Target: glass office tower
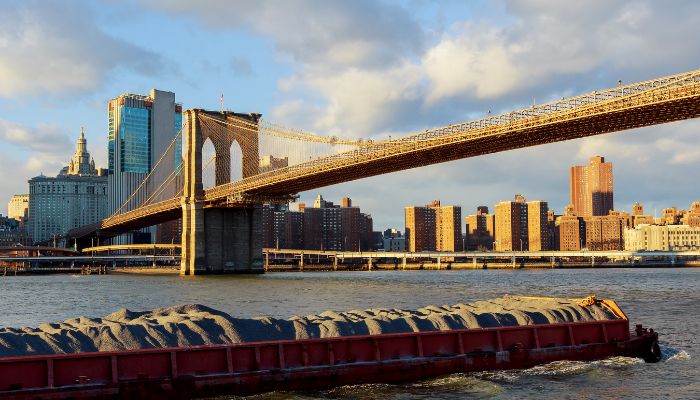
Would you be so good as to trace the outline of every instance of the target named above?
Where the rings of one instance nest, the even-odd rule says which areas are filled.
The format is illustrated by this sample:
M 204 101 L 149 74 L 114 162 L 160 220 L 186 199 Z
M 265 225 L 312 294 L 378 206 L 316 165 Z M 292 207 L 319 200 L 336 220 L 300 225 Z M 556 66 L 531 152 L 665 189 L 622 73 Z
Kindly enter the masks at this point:
M 108 111 L 108 163 L 108 208 L 111 214 L 117 211 L 140 185 L 155 163 L 159 160 L 181 128 L 182 120 L 182 105 L 175 103 L 175 93 L 152 89 L 148 96 L 135 94 L 124 94 L 110 101 Z M 154 228 L 145 229 L 140 232 L 121 236 L 112 242 L 121 244 L 132 243 L 171 242 L 180 239 L 171 226 Z M 147 187 L 142 189 L 119 212 L 129 211 L 149 197 L 154 187 Z M 181 162 L 181 141 L 177 140 L 175 148 L 176 152 L 169 164 L 175 169 Z M 168 173 L 159 171 L 162 176 L 152 176 L 153 182 L 161 182 Z

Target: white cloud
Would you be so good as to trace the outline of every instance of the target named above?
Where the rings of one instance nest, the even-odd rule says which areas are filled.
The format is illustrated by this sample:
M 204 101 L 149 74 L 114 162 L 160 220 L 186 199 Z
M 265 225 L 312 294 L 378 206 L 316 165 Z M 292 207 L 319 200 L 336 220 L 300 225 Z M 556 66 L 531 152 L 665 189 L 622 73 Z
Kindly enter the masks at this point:
M 12 160 L 2 170 L 8 176 L 27 176 L 32 177 L 43 173 L 49 176 L 56 175 L 67 162 L 73 149 L 72 139 L 64 132 L 53 126 L 42 125 L 30 128 L 15 122 L 0 119 L 0 145 Z M 4 186 L 15 188 L 15 191 L 26 192 L 26 181 L 11 179 L 12 183 Z M 12 192 L 4 192 L 8 196 Z
M 498 97 L 507 93 L 522 83 L 521 74 L 514 64 L 512 53 L 500 35 L 494 31 L 477 33 L 479 27 L 468 28 L 456 35 L 445 35 L 439 43 L 428 51 L 421 63 L 430 82 L 430 88 L 427 94 L 427 103 L 431 104 L 446 98 L 457 97 L 471 97 L 479 99 Z
M 158 8 L 195 18 L 211 29 L 250 29 L 270 39 L 281 57 L 296 69 L 291 75 L 278 80 L 279 95 L 271 116 L 285 124 L 329 134 L 358 137 L 413 131 L 474 118 L 491 110 L 495 113 L 550 100 L 615 85 L 619 78 L 626 83 L 696 68 L 700 63 L 700 42 L 689 40 L 700 33 L 696 17 L 700 12 L 700 2 L 679 0 L 671 7 L 664 3 L 645 1 L 590 1 L 577 3 L 545 0 L 504 2 L 508 15 L 496 21 L 476 17 L 469 21 L 460 21 L 442 30 L 434 25 L 417 26 L 413 14 L 421 11 L 377 2 L 313 2 L 301 0 L 278 3 L 263 1 L 245 5 L 245 12 L 237 12 L 242 3 L 208 1 L 198 5 L 183 0 L 150 2 Z M 684 203 L 698 196 L 697 187 L 687 183 L 696 177 L 689 166 L 700 160 L 695 121 L 673 124 L 507 152 L 352 182 L 318 190 L 331 199 L 348 194 L 377 215 L 381 226 L 402 224 L 401 206 L 424 203 L 436 197 L 465 206 L 465 215 L 482 203 L 490 206 L 520 191 L 529 198 L 548 200 L 557 211 L 568 202 L 568 166 L 583 163 L 592 155 L 600 154 L 615 163 L 617 206 L 624 207 L 636 200 L 652 204 Z
M 18 123 L 0 119 L 0 142 L 6 142 L 28 150 L 45 153 L 64 152 L 72 147 L 70 137 L 59 129 L 55 127 L 43 125 L 33 129 L 30 129 Z
M 162 64 L 160 57 L 121 40 L 108 36 L 97 25 L 88 4 L 76 1 L 46 2 L 31 0 L 4 6 L 0 18 L 0 97 L 13 98 L 30 94 L 60 94 L 80 92 L 96 89 L 102 85 L 108 73 L 118 67 L 148 75 L 154 75 Z
M 336 75 L 306 75 L 298 77 L 294 80 L 296 84 L 289 87 L 301 85 L 308 86 L 322 95 L 327 104 L 313 117 L 313 127 L 325 133 L 335 133 L 358 137 L 371 131 L 379 123 L 393 120 L 393 115 L 401 110 L 408 103 L 420 103 L 422 74 L 418 66 L 408 63 L 386 70 L 366 70 L 353 68 Z M 275 115 L 282 116 L 278 110 Z
M 261 0 L 253 2 L 242 0 L 219 1 L 213 0 L 202 0 L 195 2 L 188 0 L 143 0 L 151 7 L 171 13 L 195 17 L 208 28 L 219 29 L 250 29 L 270 37 L 279 51 L 290 57 L 295 62 L 301 64 L 327 65 L 337 67 L 345 65 L 380 67 L 401 59 L 404 54 L 418 51 L 423 41 L 423 32 L 406 10 L 399 6 L 367 0 L 344 1 L 340 0 L 317 1 L 311 0 L 293 0 L 283 1 Z

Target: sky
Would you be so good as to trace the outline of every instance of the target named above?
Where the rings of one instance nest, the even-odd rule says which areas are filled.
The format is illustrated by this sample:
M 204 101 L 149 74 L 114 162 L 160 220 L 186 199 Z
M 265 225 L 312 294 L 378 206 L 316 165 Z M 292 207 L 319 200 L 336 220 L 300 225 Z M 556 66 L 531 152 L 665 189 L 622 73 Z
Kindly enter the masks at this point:
M 325 135 L 380 139 L 483 117 L 490 111 L 497 113 L 614 86 L 700 68 L 700 2 L 676 0 L 670 3 L 649 1 L 434 1 L 423 0 L 379 1 L 288 0 L 282 1 L 192 0 L 106 0 L 80 1 L 0 0 L 0 200 L 28 190 L 27 180 L 39 174 L 54 175 L 69 161 L 82 125 L 85 129 L 88 147 L 99 167 L 107 164 L 107 101 L 125 92 L 146 94 L 151 88 L 172 91 L 185 108 L 220 109 L 220 94 L 225 96 L 225 108 L 239 112 L 258 112 L 271 121 Z M 300 194 L 300 200 L 309 203 L 318 194 L 334 202 L 345 196 L 374 217 L 375 229 L 403 228 L 403 206 L 425 204 L 437 199 L 443 203 L 461 205 L 463 216 L 474 212 L 478 205 L 492 206 L 519 193 L 529 200 L 545 200 L 559 213 L 569 201 L 568 166 L 586 164 L 589 157 L 599 154 L 614 163 L 616 208 L 629 211 L 636 200 L 644 204 L 649 214 L 670 206 L 685 208 L 699 198 L 700 120 L 691 120 L 472 158 L 340 184 Z

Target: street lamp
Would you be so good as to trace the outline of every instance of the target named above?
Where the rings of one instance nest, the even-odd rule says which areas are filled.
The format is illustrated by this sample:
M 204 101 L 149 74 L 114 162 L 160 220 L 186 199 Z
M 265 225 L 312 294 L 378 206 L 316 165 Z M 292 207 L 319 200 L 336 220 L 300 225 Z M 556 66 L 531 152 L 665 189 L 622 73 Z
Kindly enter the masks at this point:
M 523 249 L 523 241 L 521 237 L 520 239 L 520 250 L 522 253 Z

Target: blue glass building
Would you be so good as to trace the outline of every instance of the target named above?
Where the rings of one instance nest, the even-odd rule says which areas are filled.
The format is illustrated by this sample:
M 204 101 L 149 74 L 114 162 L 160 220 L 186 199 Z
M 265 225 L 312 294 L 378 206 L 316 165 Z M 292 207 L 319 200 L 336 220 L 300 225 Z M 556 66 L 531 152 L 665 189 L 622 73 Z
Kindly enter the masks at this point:
M 150 95 L 124 94 L 110 101 L 108 112 L 109 129 L 108 134 L 108 207 L 110 215 L 118 210 L 124 212 L 134 208 L 149 196 L 153 188 L 143 188 L 132 198 L 131 196 L 151 170 L 154 164 L 162 157 L 175 136 L 179 133 L 182 123 L 182 106 L 175 102 L 175 93 L 152 89 Z M 128 237 L 124 235 L 116 240 L 115 243 L 139 243 L 165 240 L 169 242 L 175 238 L 159 237 L 158 229 L 148 229 L 138 234 Z M 166 165 L 171 165 L 176 170 L 182 162 L 181 151 L 181 139 L 175 142 L 175 152 L 167 157 L 173 157 Z M 153 182 L 160 182 L 166 177 L 154 176 Z M 162 171 L 159 166 L 157 173 L 166 174 L 172 171 Z M 161 194 L 167 196 L 169 192 Z

